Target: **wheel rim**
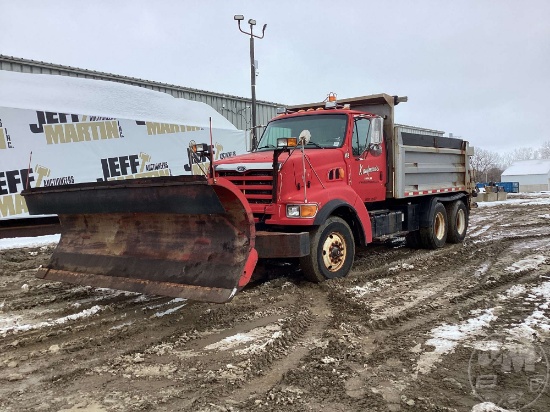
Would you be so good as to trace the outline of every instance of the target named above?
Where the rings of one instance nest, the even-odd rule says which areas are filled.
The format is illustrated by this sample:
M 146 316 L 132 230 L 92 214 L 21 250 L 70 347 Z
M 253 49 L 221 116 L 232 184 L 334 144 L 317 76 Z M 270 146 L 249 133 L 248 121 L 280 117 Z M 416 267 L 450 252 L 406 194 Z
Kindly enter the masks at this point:
M 435 217 L 434 228 L 434 232 L 437 239 L 439 240 L 443 239 L 443 238 L 445 234 L 445 220 L 442 213 L 437 213 Z
M 328 235 L 323 244 L 322 251 L 322 255 L 323 263 L 327 270 L 331 272 L 336 272 L 343 267 L 346 257 L 347 251 L 345 239 L 339 232 L 333 232 Z
M 466 216 L 464 210 L 460 209 L 457 211 L 456 222 L 456 228 L 458 233 L 460 234 L 464 233 L 464 232 L 466 228 Z

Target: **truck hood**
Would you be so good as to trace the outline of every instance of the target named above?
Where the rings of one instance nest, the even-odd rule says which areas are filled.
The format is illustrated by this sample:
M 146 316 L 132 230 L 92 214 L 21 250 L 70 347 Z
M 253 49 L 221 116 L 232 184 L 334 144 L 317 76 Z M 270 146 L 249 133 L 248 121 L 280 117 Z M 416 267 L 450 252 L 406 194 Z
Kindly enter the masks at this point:
M 273 151 L 266 151 L 246 154 L 224 159 L 215 163 L 215 171 L 236 171 L 243 172 L 246 170 L 261 170 L 272 169 L 273 161 Z M 312 163 L 320 166 L 334 162 L 341 162 L 343 158 L 343 153 L 341 149 L 312 149 L 306 151 L 306 156 Z M 288 162 L 299 161 L 301 165 L 301 154 L 298 148 L 293 153 Z M 288 159 L 289 153 L 285 152 L 280 155 L 278 160 L 279 166 Z M 318 158 L 320 160 L 314 160 Z
M 254 170 L 252 169 L 261 170 L 272 169 L 273 161 L 273 152 L 270 151 L 266 152 L 261 152 L 245 154 L 233 157 L 223 159 L 223 160 L 215 162 L 214 167 L 216 171 L 236 171 L 243 172 L 247 170 Z M 279 163 L 289 156 L 286 154 L 282 154 L 279 158 Z

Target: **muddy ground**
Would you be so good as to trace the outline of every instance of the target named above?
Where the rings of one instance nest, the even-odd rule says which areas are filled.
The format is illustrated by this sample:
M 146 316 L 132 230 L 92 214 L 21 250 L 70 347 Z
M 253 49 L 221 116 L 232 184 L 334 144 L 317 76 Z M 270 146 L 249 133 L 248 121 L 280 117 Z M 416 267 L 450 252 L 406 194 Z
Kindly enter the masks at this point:
M 47 262 L 53 246 L 0 250 L 0 411 L 409 411 L 464 411 L 499 410 L 493 404 L 511 410 L 550 411 L 547 358 L 550 354 L 550 211 L 549 194 L 473 210 L 466 242 L 435 251 L 410 249 L 399 243 L 359 250 L 351 276 L 319 285 L 306 282 L 292 266 L 270 269 L 270 278 L 254 283 L 226 305 L 207 304 L 43 281 L 33 278 L 38 266 Z

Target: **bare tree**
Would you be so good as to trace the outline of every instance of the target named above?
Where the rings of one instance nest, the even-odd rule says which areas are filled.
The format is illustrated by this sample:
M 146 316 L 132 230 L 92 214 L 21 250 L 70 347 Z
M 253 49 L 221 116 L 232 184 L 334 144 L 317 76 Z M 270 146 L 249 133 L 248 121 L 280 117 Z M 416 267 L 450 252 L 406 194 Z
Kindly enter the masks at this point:
M 517 148 L 512 151 L 505 154 L 500 158 L 502 159 L 501 166 L 504 170 L 513 164 L 513 163 L 517 161 L 530 160 L 539 158 L 539 152 L 531 147 L 523 147 L 521 148 Z
M 514 161 L 529 160 L 536 159 L 538 154 L 536 150 L 531 147 L 521 147 L 523 148 L 518 148 L 513 150 L 512 152 L 512 156 Z
M 550 140 L 549 140 L 545 142 L 544 142 L 539 151 L 538 150 L 541 159 L 550 159 Z
M 474 156 L 472 156 L 471 161 L 471 165 L 475 172 L 475 177 L 477 181 L 487 181 L 488 175 L 489 170 L 498 166 L 500 162 L 500 157 L 498 153 L 483 149 L 476 147 Z
M 502 173 L 505 170 L 499 167 L 491 167 L 486 173 L 486 177 L 485 181 L 488 182 L 500 182 L 501 180 Z

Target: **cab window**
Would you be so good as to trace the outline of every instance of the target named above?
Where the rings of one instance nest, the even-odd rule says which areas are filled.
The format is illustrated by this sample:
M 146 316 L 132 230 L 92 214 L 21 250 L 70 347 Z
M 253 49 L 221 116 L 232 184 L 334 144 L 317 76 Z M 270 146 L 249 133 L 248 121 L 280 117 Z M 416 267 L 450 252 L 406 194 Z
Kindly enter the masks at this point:
M 367 148 L 370 141 L 370 120 L 365 118 L 355 118 L 352 139 L 352 151 L 354 156 L 360 156 Z

